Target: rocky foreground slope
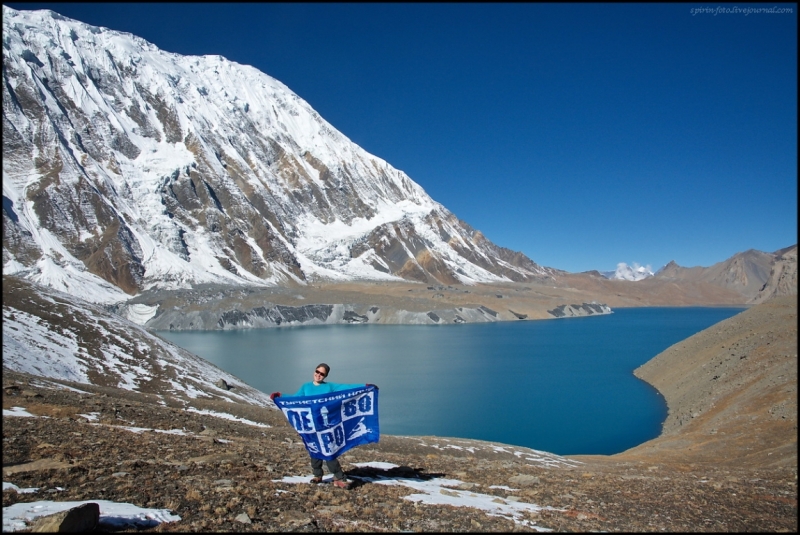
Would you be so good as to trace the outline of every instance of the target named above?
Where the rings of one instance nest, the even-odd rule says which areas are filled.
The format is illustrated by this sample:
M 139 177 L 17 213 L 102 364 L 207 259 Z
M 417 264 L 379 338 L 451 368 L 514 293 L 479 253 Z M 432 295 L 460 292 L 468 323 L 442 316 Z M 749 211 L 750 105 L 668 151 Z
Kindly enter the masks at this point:
M 666 396 L 669 404 L 669 414 L 663 426 L 663 434 L 657 442 L 636 448 L 637 452 L 656 449 L 659 456 L 700 461 L 755 466 L 797 466 L 797 296 L 786 296 L 768 301 L 757 307 L 728 319 L 670 348 L 635 371 L 636 375 L 652 384 Z M 689 448 L 680 447 L 688 442 Z
M 664 393 L 670 409 L 662 436 L 619 455 L 563 457 L 514 446 L 449 438 L 383 436 L 380 443 L 357 448 L 343 455 L 343 467 L 356 484 L 350 491 L 305 483 L 310 473 L 305 449 L 277 409 L 226 398 L 176 395 L 144 389 L 140 392 L 34 376 L 3 368 L 3 480 L 22 488 L 37 488 L 35 493 L 3 492 L 3 508 L 18 502 L 108 500 L 170 510 L 182 520 L 149 527 L 146 531 L 540 531 L 797 531 L 797 303 L 795 297 L 770 300 L 671 347 L 636 372 Z

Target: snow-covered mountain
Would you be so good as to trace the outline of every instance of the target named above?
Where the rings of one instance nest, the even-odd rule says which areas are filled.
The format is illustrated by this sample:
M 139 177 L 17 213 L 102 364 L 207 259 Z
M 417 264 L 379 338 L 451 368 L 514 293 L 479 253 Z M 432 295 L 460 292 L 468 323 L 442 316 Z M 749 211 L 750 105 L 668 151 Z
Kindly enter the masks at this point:
M 636 281 L 642 280 L 654 276 L 653 272 L 650 265 L 642 266 L 637 263 L 630 265 L 624 262 L 619 262 L 615 271 L 605 271 L 600 274 L 609 279 L 619 280 Z
M 407 175 L 352 143 L 282 83 L 259 71 L 218 56 L 188 57 L 165 52 L 138 37 L 68 19 L 50 11 L 17 11 L 3 5 L 3 271 L 101 302 L 116 302 L 152 288 L 183 288 L 202 283 L 272 285 L 320 280 L 411 280 L 446 284 L 547 279 L 558 271 L 540 266 L 522 254 L 495 245 L 434 200 Z

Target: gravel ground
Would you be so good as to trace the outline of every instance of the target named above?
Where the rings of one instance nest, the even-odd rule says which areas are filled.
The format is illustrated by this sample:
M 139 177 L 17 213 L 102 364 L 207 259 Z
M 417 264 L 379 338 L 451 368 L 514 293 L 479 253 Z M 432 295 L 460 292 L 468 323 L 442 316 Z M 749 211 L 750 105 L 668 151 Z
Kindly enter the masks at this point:
M 3 492 L 3 505 L 47 499 L 66 501 L 101 499 L 167 509 L 182 517 L 180 522 L 164 523 L 144 531 L 532 531 L 541 529 L 576 531 L 797 531 L 796 468 L 757 469 L 668 463 L 610 457 L 566 458 L 526 449 L 482 442 L 431 437 L 382 437 L 380 443 L 356 448 L 342 456 L 343 467 L 355 484 L 350 491 L 302 482 L 310 477 L 308 457 L 299 439 L 277 410 L 220 402 L 197 403 L 203 414 L 156 401 L 154 397 L 113 389 L 73 384 L 81 392 L 56 388 L 56 383 L 4 371 L 3 408 L 22 407 L 38 417 L 3 416 L 3 478 L 22 488 L 39 488 L 38 493 Z M 487 496 L 497 505 L 508 505 L 505 516 L 492 516 L 480 508 L 432 503 L 435 499 L 454 498 L 456 502 Z M 383 484 L 377 482 L 443 483 L 428 495 L 403 484 Z M 233 414 L 244 421 L 215 417 L 210 414 Z M 363 463 L 392 463 L 387 465 L 357 466 Z M 153 431 L 181 430 L 179 435 Z

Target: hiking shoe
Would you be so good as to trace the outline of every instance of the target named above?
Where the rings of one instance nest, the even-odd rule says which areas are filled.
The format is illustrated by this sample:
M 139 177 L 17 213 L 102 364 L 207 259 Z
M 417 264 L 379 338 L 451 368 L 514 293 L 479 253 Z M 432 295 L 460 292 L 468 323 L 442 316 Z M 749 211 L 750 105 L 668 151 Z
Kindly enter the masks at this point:
M 314 476 L 316 477 L 312 477 L 312 478 L 310 481 L 311 484 L 318 484 L 322 483 L 323 479 L 322 477 Z
M 350 489 L 351 485 L 351 482 L 347 480 L 334 480 L 333 483 L 334 486 L 345 489 Z

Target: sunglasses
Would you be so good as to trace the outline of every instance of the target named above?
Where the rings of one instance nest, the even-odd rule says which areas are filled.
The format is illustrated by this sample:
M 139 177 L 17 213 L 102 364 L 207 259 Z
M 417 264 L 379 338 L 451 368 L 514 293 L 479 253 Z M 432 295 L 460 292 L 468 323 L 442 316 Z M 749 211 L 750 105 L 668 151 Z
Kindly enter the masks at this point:
M 320 370 L 315 370 L 315 372 L 314 373 L 322 376 L 325 377 L 327 376 L 327 374 L 319 371 Z

